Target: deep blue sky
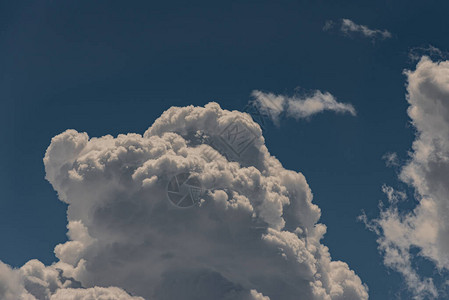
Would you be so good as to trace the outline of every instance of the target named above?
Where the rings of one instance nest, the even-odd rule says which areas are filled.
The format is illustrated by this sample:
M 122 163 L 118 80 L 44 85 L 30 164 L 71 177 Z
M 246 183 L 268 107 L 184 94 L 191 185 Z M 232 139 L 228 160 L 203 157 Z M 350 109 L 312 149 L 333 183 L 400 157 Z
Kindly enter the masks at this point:
M 406 114 L 404 68 L 413 68 L 407 54 L 412 47 L 432 45 L 444 50 L 449 49 L 449 5 L 438 1 L 430 7 L 423 1 L 219 1 L 131 1 L 0 1 L 0 136 L 2 141 L 0 179 L 0 260 L 17 267 L 34 257 L 48 264 L 54 261 L 53 247 L 66 239 L 66 209 L 45 179 L 42 159 L 52 137 L 68 128 L 85 131 L 91 136 L 132 132 L 143 133 L 162 112 L 171 106 L 202 105 L 213 100 L 228 109 L 244 109 L 252 89 L 292 95 L 297 87 L 309 90 L 317 89 L 331 92 L 339 101 L 353 103 L 358 113 L 357 117 L 324 113 L 306 121 L 282 120 L 280 127 L 268 126 L 265 133 L 268 149 L 288 168 L 303 172 L 314 192 L 314 201 L 322 210 L 322 222 L 329 226 L 325 241 L 334 259 L 346 261 L 369 287 L 371 299 L 391 298 L 404 287 L 398 275 L 383 268 L 374 235 L 355 219 L 364 209 L 370 217 L 377 217 L 382 183 L 397 184 L 395 170 L 386 167 L 381 158 L 388 151 L 397 152 L 403 160 L 410 148 L 414 133 Z M 346 37 L 337 32 L 322 32 L 324 21 L 348 18 L 359 24 L 391 31 L 393 38 L 373 43 L 368 39 Z

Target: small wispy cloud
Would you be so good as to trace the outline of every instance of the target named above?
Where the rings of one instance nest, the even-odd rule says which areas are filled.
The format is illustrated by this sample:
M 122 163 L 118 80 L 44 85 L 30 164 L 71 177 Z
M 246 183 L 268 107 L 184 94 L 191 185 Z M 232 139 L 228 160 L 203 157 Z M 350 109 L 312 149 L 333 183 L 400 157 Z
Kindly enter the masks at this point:
M 350 104 L 338 102 L 334 96 L 328 92 L 322 92 L 317 89 L 312 96 L 304 98 L 296 98 L 298 97 L 287 98 L 288 105 L 287 108 L 287 114 L 292 117 L 296 119 L 306 118 L 318 113 L 325 111 L 332 111 L 338 113 L 348 113 L 354 116 L 356 115 L 356 111 L 354 107 Z
M 324 30 L 322 31 L 327 31 L 332 29 L 335 25 L 335 22 L 331 20 L 327 20 L 324 25 L 322 29 Z
M 278 126 L 281 114 L 284 113 L 289 117 L 295 118 L 296 120 L 308 118 L 324 111 L 332 111 L 338 113 L 348 113 L 354 116 L 356 115 L 356 110 L 351 104 L 338 102 L 334 96 L 330 93 L 316 90 L 309 95 L 298 95 L 292 96 L 278 95 L 271 93 L 266 93 L 258 90 L 254 90 L 251 95 L 253 99 L 251 102 L 258 110 L 262 114 L 269 117 Z
M 397 153 L 393 152 L 386 152 L 382 157 L 383 161 L 384 160 L 387 167 L 394 167 L 399 166 L 399 161 Z
M 449 52 L 440 50 L 440 49 L 430 44 L 426 46 L 422 46 L 412 47 L 409 51 L 409 59 L 414 63 L 420 60 L 424 56 L 426 56 L 436 61 L 447 60 L 449 59 Z
M 373 38 L 380 38 L 384 39 L 393 37 L 392 36 L 392 34 L 387 30 L 371 29 L 368 27 L 364 25 L 360 25 L 353 22 L 352 20 L 348 19 L 342 19 L 341 30 L 344 33 L 349 35 L 352 33 L 360 33 L 366 37 Z
M 379 39 L 384 40 L 392 37 L 392 34 L 388 30 L 372 29 L 365 25 L 361 25 L 356 23 L 349 19 L 344 18 L 337 22 L 330 20 L 326 21 L 323 27 L 323 31 L 328 31 L 334 28 L 339 27 L 339 29 L 344 35 L 349 36 L 360 35 L 364 37 L 369 38 L 373 40 Z

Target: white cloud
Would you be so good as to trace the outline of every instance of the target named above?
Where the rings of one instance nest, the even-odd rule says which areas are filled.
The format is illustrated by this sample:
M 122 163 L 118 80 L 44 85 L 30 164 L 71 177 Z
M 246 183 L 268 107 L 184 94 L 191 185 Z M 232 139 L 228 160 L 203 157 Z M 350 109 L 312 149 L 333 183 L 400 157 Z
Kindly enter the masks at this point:
M 399 166 L 399 161 L 397 153 L 393 152 L 389 152 L 384 155 L 383 155 L 382 159 L 384 160 L 387 167 L 392 167 Z
M 332 261 L 328 249 L 319 242 L 327 230 L 325 225 L 317 223 L 320 217 L 320 210 L 312 201 L 312 194 L 303 174 L 284 169 L 280 162 L 268 152 L 259 126 L 245 113 L 223 110 L 214 102 L 203 107 L 171 107 L 143 135 L 135 134 L 89 138 L 87 134 L 69 130 L 53 138 L 44 158 L 46 176 L 62 200 L 68 204 L 68 241 L 55 247 L 55 253 L 59 261 L 47 267 L 37 261 L 31 261 L 20 269 L 18 278 L 11 281 L 10 277 L 0 280 L 0 286 L 5 285 L 13 294 L 28 293 L 39 299 L 103 299 L 131 299 L 136 295 L 152 300 L 195 299 L 263 300 L 276 299 L 291 300 L 306 299 L 335 300 L 368 299 L 367 288 L 345 262 Z M 190 209 L 178 209 L 167 199 L 167 186 L 173 176 L 187 171 L 199 180 L 207 192 L 202 194 L 200 204 Z M 235 128 L 245 129 L 251 142 L 239 153 L 237 162 L 230 161 L 214 149 L 220 140 L 234 141 Z M 203 144 L 206 137 L 214 144 Z M 237 147 L 246 141 L 239 138 Z
M 285 109 L 286 101 L 286 97 L 282 95 L 277 95 L 270 93 L 265 93 L 261 91 L 257 90 L 253 90 L 250 96 L 254 99 L 250 103 L 255 106 L 262 115 L 267 116 L 277 125 L 279 124 L 279 118 Z
M 102 287 L 82 288 L 72 288 L 75 280 L 61 276 L 61 272 L 56 266 L 45 266 L 37 260 L 31 260 L 19 269 L 13 269 L 0 261 L 0 299 L 5 300 L 144 300 L 140 297 L 132 297 L 120 288 L 114 287 L 110 287 L 106 288 Z
M 392 35 L 388 30 L 371 29 L 368 27 L 364 25 L 360 25 L 353 22 L 352 20 L 348 19 L 342 19 L 342 22 L 340 30 L 344 33 L 349 35 L 352 33 L 359 33 L 366 37 L 373 38 L 379 38 L 384 39 L 393 37 L 392 36 Z
M 26 300 L 31 300 L 36 299 L 26 291 L 24 287 L 24 282 L 23 278 L 18 270 L 14 270 L 9 266 L 0 261 L 0 299 L 11 300 L 23 299 Z
M 341 23 L 339 30 L 349 37 L 355 34 L 360 34 L 361 36 L 369 38 L 373 40 L 378 39 L 384 39 L 391 38 L 393 34 L 387 30 L 372 29 L 364 25 L 360 25 L 356 23 L 349 19 L 342 19 L 340 23 Z M 328 31 L 335 27 L 338 24 L 332 20 L 328 20 L 323 27 L 323 31 Z
M 384 261 L 386 265 L 400 272 L 404 277 L 410 289 L 415 295 L 416 299 L 431 298 L 438 297 L 438 290 L 432 279 L 421 276 L 414 264 L 416 256 L 423 257 L 434 263 L 439 271 L 444 272 L 449 269 L 449 98 L 449 61 L 433 62 L 427 57 L 422 57 L 414 71 L 405 71 L 408 80 L 407 89 L 408 113 L 417 132 L 410 159 L 402 168 L 400 175 L 401 180 L 411 185 L 416 191 L 417 206 L 411 211 L 403 211 L 398 208 L 397 201 L 390 201 L 390 205 L 386 207 L 381 207 L 381 214 L 379 218 L 369 223 L 370 228 L 379 234 L 379 245 L 384 254 Z M 410 250 L 414 247 L 420 250 L 415 256 Z
M 277 125 L 279 124 L 279 118 L 281 114 L 285 112 L 288 117 L 292 117 L 296 119 L 301 119 L 308 118 L 324 111 L 332 111 L 338 113 L 348 113 L 354 116 L 356 115 L 356 110 L 351 104 L 338 102 L 334 96 L 328 92 L 322 92 L 318 90 L 314 91 L 312 95 L 306 96 L 292 96 L 292 97 L 270 93 L 266 93 L 256 90 L 251 93 L 253 99 L 251 103 L 259 110 L 262 115 L 267 116 Z
M 331 29 L 335 26 L 335 22 L 331 20 L 327 20 L 324 25 L 322 29 L 324 30 L 322 31 L 327 31 Z
M 428 44 L 430 45 L 424 46 L 412 47 L 409 51 L 409 56 L 410 60 L 416 63 L 417 61 L 421 60 L 422 57 L 425 56 L 429 57 L 430 59 L 441 60 L 448 60 L 449 58 L 449 54 L 447 51 L 443 51 L 438 48 L 433 46 L 433 45 Z
M 270 300 L 270 298 L 262 295 L 262 294 L 257 292 L 256 290 L 251 290 L 250 292 L 252 298 L 253 296 L 253 300 Z

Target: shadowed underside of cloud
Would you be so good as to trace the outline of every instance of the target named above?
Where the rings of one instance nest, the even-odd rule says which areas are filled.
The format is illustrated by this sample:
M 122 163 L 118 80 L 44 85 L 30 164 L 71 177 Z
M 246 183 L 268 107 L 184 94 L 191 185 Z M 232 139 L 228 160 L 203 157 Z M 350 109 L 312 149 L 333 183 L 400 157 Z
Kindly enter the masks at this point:
M 127 299 L 184 300 L 228 300 L 368 299 L 367 288 L 345 262 L 332 261 L 327 247 L 319 243 L 327 228 L 318 222 L 321 210 L 312 202 L 312 194 L 302 173 L 286 170 L 277 159 L 269 154 L 259 127 L 248 114 L 224 110 L 216 103 L 210 103 L 204 107 L 173 107 L 163 113 L 143 135 L 135 134 L 89 138 L 87 134 L 69 130 L 53 138 L 44 158 L 46 176 L 62 201 L 68 204 L 68 242 L 55 246 L 55 254 L 59 260 L 51 266 L 45 266 L 37 260 L 30 261 L 20 269 L 12 269 L 0 263 L 0 299 Z M 167 186 L 175 174 L 191 173 L 206 190 L 197 205 L 188 209 L 177 208 L 167 199 Z M 251 142 L 239 156 L 239 161 L 230 161 L 211 144 L 204 144 L 205 137 L 210 139 L 219 138 L 223 131 L 237 123 L 252 134 Z
M 339 23 L 340 23 L 339 29 L 344 35 L 349 36 L 360 35 L 360 36 L 372 39 L 373 41 L 377 39 L 384 39 L 391 38 L 392 34 L 387 30 L 372 29 L 364 25 L 357 24 L 349 19 L 342 19 L 337 23 L 331 20 L 326 21 L 323 27 L 323 31 L 328 31 L 335 27 Z
M 431 277 L 421 276 L 415 263 L 419 257 L 432 261 L 440 274 L 446 274 L 449 269 L 449 61 L 434 62 L 424 55 L 417 65 L 415 71 L 405 71 L 408 80 L 407 89 L 408 113 L 416 130 L 416 138 L 413 144 L 409 160 L 402 168 L 399 178 L 415 189 L 415 197 L 418 204 L 412 211 L 401 210 L 398 206 L 397 198 L 405 198 L 391 187 L 387 193 L 389 204 L 382 207 L 380 218 L 368 222 L 368 226 L 379 235 L 378 244 L 384 255 L 384 261 L 386 265 L 398 271 L 403 275 L 408 286 L 417 299 L 444 297 L 444 285 L 439 289 Z M 419 249 L 418 253 L 414 254 L 411 249 Z
M 258 90 L 254 90 L 251 95 L 253 97 L 252 104 L 264 115 L 268 116 L 275 124 L 279 124 L 279 119 L 282 113 L 285 113 L 288 117 L 292 117 L 298 120 L 299 119 L 309 118 L 314 115 L 326 111 L 332 111 L 338 113 L 348 113 L 354 116 L 356 115 L 356 110 L 351 104 L 338 102 L 334 96 L 328 92 L 322 92 L 318 90 L 314 91 L 312 95 L 308 96 L 290 96 L 278 95 L 271 93 L 266 93 Z

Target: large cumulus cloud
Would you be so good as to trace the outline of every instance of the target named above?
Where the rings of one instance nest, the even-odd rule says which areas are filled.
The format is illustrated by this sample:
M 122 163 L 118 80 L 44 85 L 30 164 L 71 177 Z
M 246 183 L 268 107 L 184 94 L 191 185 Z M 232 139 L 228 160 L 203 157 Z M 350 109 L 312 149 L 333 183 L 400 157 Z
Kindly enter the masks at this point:
M 35 260 L 31 264 L 40 264 L 39 283 L 26 284 L 32 273 L 27 265 L 18 270 L 7 269 L 17 275 L 17 279 L 0 280 L 7 288 L 5 293 L 16 292 L 42 299 L 102 299 L 99 295 L 115 295 L 107 299 L 132 299 L 138 296 L 153 300 L 190 299 L 292 300 L 305 299 L 368 299 L 367 288 L 345 262 L 331 260 L 328 248 L 319 243 L 327 229 L 323 224 L 319 224 L 320 210 L 312 201 L 312 194 L 304 176 L 300 173 L 285 169 L 277 159 L 269 154 L 259 127 L 248 114 L 224 110 L 216 103 L 210 103 L 204 107 L 171 107 L 143 135 L 131 134 L 91 138 L 85 133 L 69 130 L 53 138 L 44 158 L 46 176 L 61 200 L 68 204 L 68 242 L 55 246 L 55 253 L 59 261 L 47 268 Z M 167 185 L 174 175 L 188 173 L 200 182 L 204 190 L 196 206 L 186 209 L 177 208 L 167 199 Z M 244 151 L 230 151 L 223 142 L 223 133 L 236 124 L 248 134 Z
M 413 144 L 409 160 L 401 169 L 400 178 L 414 188 L 417 206 L 411 211 L 401 209 L 397 201 L 405 196 L 389 187 L 388 191 L 389 205 L 383 207 L 379 218 L 368 223 L 371 228 L 379 234 L 379 245 L 384 254 L 386 265 L 400 272 L 404 277 L 409 288 L 413 293 L 416 299 L 446 297 L 441 292 L 444 286 L 438 287 L 432 277 L 422 276 L 415 263 L 418 257 L 427 259 L 435 265 L 439 273 L 444 274 L 449 270 L 449 61 L 434 62 L 425 56 L 420 59 L 415 70 L 405 71 L 408 80 L 407 87 L 407 100 L 409 104 L 408 113 L 416 130 L 416 138 Z

